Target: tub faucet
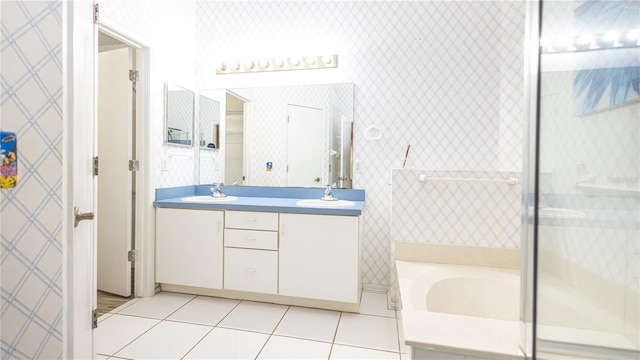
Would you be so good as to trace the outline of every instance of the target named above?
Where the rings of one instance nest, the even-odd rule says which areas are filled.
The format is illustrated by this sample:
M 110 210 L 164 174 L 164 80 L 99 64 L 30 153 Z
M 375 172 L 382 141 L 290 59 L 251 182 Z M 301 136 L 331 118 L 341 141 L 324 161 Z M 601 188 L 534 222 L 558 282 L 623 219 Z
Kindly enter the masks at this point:
M 228 196 L 222 192 L 221 188 L 220 183 L 215 183 L 214 182 L 213 187 L 210 188 L 211 194 L 211 196 L 215 198 L 220 198 Z
M 320 199 L 322 200 L 325 201 L 336 201 L 339 199 L 332 195 L 332 186 L 335 187 L 336 185 L 336 183 L 332 184 L 334 185 L 328 184 L 326 187 L 324 192 L 324 196 Z

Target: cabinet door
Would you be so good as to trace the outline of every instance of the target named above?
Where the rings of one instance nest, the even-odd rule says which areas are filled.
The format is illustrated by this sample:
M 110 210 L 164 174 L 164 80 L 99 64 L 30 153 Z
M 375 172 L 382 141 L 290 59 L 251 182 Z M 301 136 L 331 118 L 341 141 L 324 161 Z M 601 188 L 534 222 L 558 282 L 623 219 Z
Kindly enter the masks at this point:
M 162 283 L 220 289 L 222 285 L 223 255 L 223 211 L 158 208 L 156 212 L 156 282 Z
M 359 244 L 359 218 L 351 216 L 312 215 L 306 214 L 280 214 L 280 225 L 279 294 L 284 295 L 308 298 L 357 303 L 360 283 Z

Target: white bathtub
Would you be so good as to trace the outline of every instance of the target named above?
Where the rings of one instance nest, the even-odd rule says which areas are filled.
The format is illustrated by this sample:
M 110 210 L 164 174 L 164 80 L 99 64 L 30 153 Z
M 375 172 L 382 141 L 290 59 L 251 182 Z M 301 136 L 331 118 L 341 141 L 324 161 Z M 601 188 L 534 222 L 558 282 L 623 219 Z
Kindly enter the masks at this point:
M 458 265 L 440 264 L 397 260 L 396 264 L 402 303 L 402 319 L 405 343 L 413 348 L 415 353 L 449 352 L 478 358 L 497 359 L 525 359 L 520 347 L 519 298 L 519 270 Z

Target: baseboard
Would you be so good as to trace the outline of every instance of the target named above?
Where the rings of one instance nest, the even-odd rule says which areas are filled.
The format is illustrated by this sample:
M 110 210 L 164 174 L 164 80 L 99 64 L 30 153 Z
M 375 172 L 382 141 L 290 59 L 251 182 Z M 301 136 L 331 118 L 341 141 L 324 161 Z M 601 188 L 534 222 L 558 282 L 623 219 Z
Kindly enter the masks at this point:
M 382 293 L 386 294 L 387 300 L 387 308 L 391 310 L 400 310 L 400 306 L 397 302 L 393 301 L 389 287 L 385 285 L 363 284 L 363 291 L 366 292 Z

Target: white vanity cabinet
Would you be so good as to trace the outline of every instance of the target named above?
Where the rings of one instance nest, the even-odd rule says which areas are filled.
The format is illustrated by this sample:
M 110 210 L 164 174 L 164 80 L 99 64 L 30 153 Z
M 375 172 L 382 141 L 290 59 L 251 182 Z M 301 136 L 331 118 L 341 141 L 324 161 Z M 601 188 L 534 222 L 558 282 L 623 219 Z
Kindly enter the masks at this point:
M 266 294 L 277 294 L 278 290 L 278 213 L 235 211 L 225 211 L 224 247 L 224 289 L 232 290 L 247 291 Z
M 203 209 L 190 209 L 156 208 L 156 282 L 161 283 L 217 289 L 222 288 L 223 253 L 223 219 L 224 211 Z
M 361 289 L 360 237 L 363 216 L 341 215 L 329 215 L 298 213 L 212 209 L 164 208 L 156 208 L 156 282 L 160 283 L 163 291 L 170 291 L 329 309 L 358 312 Z
M 360 217 L 354 216 L 347 216 L 282 213 L 280 217 L 280 234 L 279 263 L 280 267 L 279 282 L 279 294 L 297 297 L 358 304 L 361 284 L 360 277 L 360 243 L 359 239 L 360 227 Z

